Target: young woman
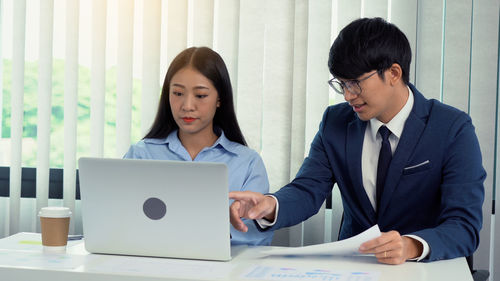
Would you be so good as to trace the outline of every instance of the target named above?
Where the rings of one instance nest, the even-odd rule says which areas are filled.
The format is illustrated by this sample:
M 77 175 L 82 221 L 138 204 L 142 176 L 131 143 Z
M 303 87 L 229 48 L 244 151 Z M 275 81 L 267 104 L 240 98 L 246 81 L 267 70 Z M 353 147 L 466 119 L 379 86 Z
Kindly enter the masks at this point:
M 263 193 L 267 193 L 269 189 L 267 175 L 263 162 L 258 153 L 247 147 L 236 118 L 233 102 L 232 88 L 227 69 L 223 60 L 215 51 L 205 47 L 192 47 L 181 52 L 172 62 L 167 72 L 163 86 L 157 114 L 151 129 L 141 141 L 131 147 L 124 157 L 128 158 L 215 162 L 222 162 L 227 165 L 229 177 L 229 191 L 242 191 L 247 190 Z M 249 229 L 247 233 L 238 232 L 231 226 L 231 244 L 269 245 L 272 239 L 272 233 L 258 231 L 252 220 L 245 221 Z

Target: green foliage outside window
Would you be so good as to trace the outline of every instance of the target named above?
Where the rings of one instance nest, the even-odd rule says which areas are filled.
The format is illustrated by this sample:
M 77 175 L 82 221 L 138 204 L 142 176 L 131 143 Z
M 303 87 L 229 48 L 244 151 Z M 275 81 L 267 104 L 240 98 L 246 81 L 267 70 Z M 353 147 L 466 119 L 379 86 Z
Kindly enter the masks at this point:
M 37 122 L 38 90 L 38 62 L 25 62 L 24 91 L 23 141 L 30 140 L 34 147 L 23 144 L 22 166 L 35 167 L 37 159 L 36 152 Z M 50 141 L 50 166 L 56 168 L 63 167 L 64 155 L 64 61 L 55 59 L 53 65 L 52 88 L 52 107 Z M 89 156 L 90 150 L 90 69 L 80 65 L 78 79 L 78 102 L 77 109 L 78 113 L 77 134 L 77 159 L 82 156 Z M 116 143 L 116 68 L 114 67 L 107 70 L 106 76 L 104 144 L 104 157 L 116 157 L 115 147 Z M 11 107 L 12 61 L 3 59 L 3 101 L 1 138 L 10 139 Z M 140 130 L 140 102 L 141 82 L 134 78 L 133 85 L 132 110 L 131 143 L 137 141 L 142 138 Z

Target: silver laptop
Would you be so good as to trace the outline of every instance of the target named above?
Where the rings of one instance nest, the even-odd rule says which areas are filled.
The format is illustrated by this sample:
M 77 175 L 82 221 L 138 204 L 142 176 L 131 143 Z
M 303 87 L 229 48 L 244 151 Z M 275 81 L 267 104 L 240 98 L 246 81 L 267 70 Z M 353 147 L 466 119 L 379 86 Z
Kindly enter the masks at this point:
M 227 166 L 222 163 L 210 163 L 156 160 L 79 158 L 79 173 L 84 239 L 87 251 L 94 253 L 214 260 L 230 260 L 230 232 Z

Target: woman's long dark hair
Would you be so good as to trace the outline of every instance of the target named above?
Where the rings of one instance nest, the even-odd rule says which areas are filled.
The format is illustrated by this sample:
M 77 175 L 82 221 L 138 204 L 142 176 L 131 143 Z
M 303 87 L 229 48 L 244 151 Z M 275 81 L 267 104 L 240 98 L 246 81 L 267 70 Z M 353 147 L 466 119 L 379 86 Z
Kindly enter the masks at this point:
M 172 78 L 178 71 L 187 66 L 193 67 L 213 83 L 217 91 L 220 104 L 216 111 L 213 121 L 214 126 L 222 129 L 226 137 L 230 140 L 246 146 L 246 142 L 239 127 L 234 109 L 232 88 L 228 72 L 225 63 L 219 54 L 207 47 L 192 47 L 183 51 L 177 55 L 170 65 L 166 74 L 159 103 L 157 114 L 154 122 L 150 130 L 144 138 L 154 138 L 158 139 L 165 138 L 178 127 L 173 117 L 169 101 L 170 83 Z

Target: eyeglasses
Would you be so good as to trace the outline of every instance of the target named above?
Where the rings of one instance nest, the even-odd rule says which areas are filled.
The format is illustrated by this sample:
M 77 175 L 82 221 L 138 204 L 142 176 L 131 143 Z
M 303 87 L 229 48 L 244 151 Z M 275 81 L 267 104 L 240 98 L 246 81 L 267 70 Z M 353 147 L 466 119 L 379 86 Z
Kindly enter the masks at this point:
M 335 77 L 329 80 L 328 83 L 332 89 L 336 92 L 341 95 L 345 95 L 345 90 L 347 87 L 347 90 L 351 93 L 355 95 L 360 95 L 362 91 L 362 89 L 359 83 L 371 77 L 380 71 L 377 70 L 363 78 L 358 80 L 354 79 L 342 81 L 336 78 Z

